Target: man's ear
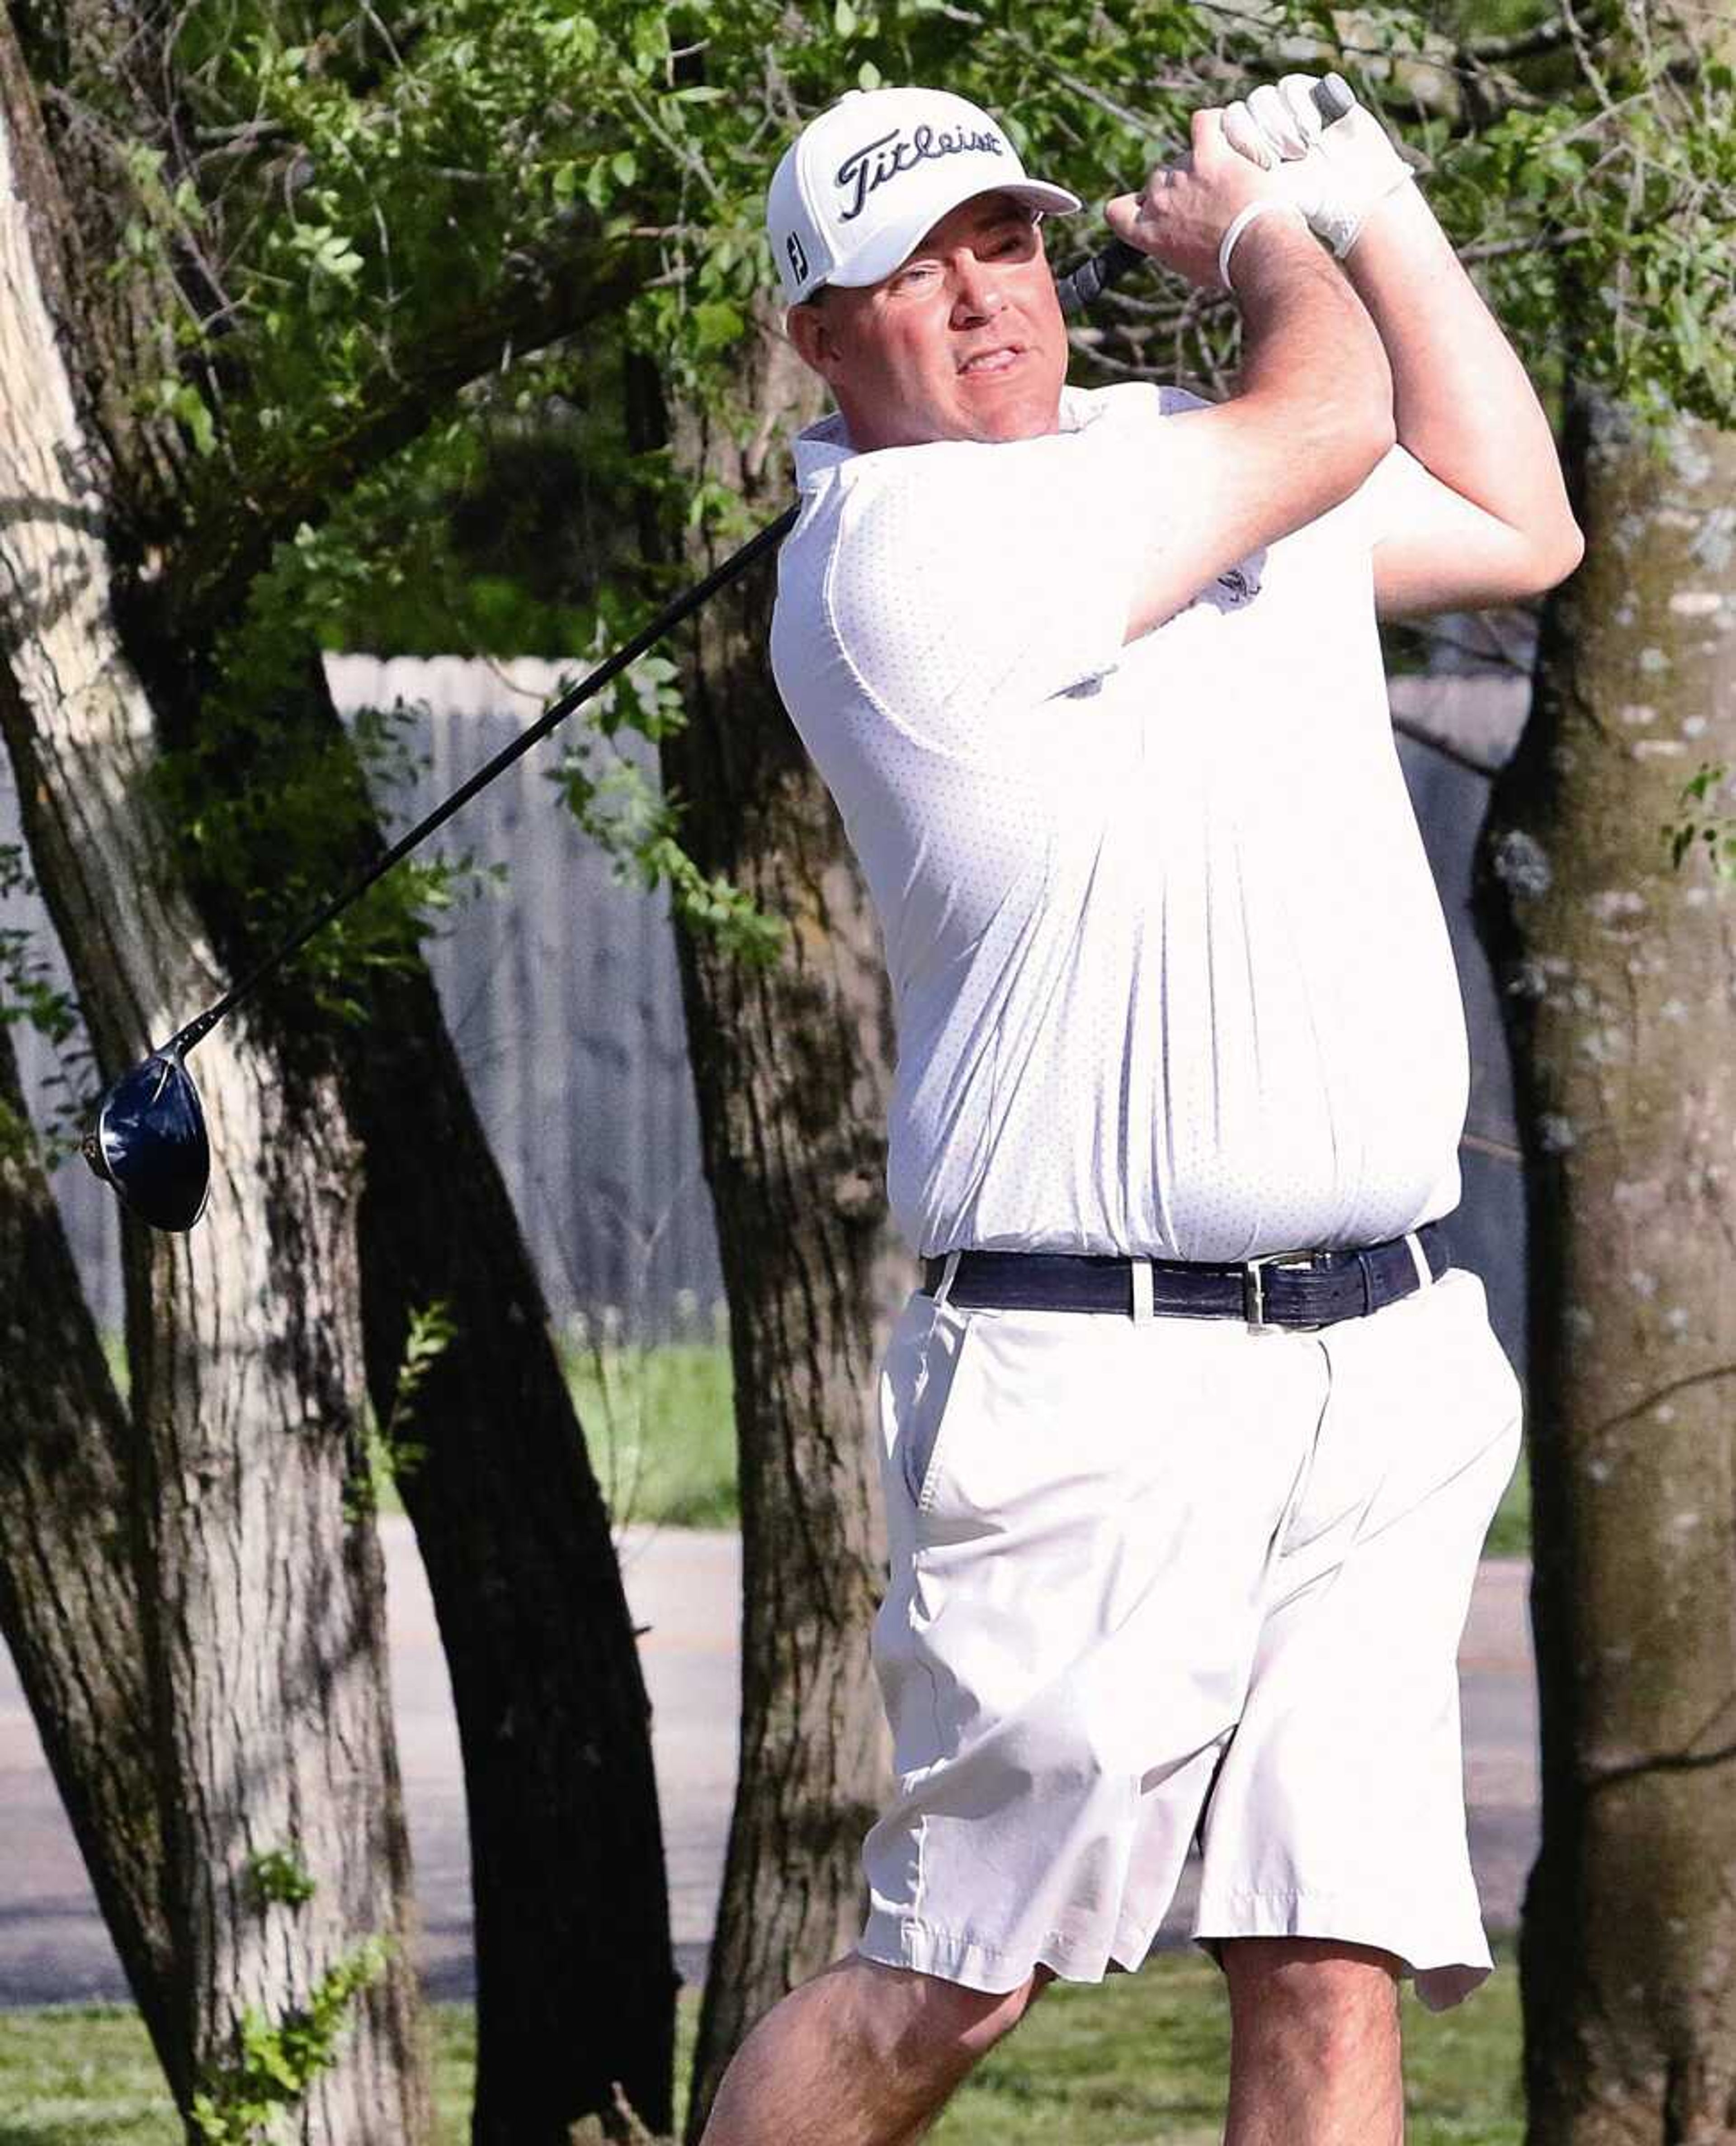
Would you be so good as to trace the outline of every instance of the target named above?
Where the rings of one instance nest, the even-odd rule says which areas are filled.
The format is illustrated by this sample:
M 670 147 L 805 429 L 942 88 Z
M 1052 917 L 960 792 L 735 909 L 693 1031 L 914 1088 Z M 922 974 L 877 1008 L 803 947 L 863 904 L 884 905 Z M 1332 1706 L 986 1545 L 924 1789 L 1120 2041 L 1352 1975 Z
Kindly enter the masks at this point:
M 786 317 L 786 331 L 801 358 L 814 371 L 830 382 L 840 353 L 822 306 L 803 302 L 791 307 Z

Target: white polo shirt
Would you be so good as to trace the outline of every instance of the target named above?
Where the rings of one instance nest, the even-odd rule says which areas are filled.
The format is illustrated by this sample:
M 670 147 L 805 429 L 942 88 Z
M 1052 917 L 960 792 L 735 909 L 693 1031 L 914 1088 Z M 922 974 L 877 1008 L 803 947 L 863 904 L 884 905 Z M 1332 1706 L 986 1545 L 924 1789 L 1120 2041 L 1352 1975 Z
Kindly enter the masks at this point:
M 1141 385 L 1065 392 L 1058 433 L 1009 444 L 946 442 L 856 454 L 835 416 L 796 443 L 801 517 L 782 548 L 771 652 L 781 693 L 840 809 L 880 916 L 900 1035 L 890 1129 L 889 1191 L 895 1220 L 919 1253 L 977 1246 L 1230 1260 L 1301 1246 L 1363 1244 L 1394 1236 L 1454 1206 L 1469 1066 L 1463 1013 L 1447 931 L 1395 754 L 1372 602 L 1371 544 L 1402 508 L 1417 467 L 1398 450 L 1351 501 L 1256 556 L 1155 631 L 1123 646 L 1139 550 L 1188 505 L 1168 488 L 1165 420 L 1197 398 Z

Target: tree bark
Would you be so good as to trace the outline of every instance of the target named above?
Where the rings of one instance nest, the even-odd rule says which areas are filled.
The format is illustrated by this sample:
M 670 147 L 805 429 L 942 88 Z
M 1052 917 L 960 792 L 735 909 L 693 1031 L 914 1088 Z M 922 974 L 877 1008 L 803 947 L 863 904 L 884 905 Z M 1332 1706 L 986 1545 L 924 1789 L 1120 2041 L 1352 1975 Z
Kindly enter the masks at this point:
M 384 1676 L 382 1572 L 366 1491 L 362 1369 L 386 1416 L 412 1313 L 445 1297 L 460 1336 L 421 1394 L 415 1435 L 428 1459 L 405 1484 L 451 1657 L 472 1818 L 481 2042 L 476 2137 L 561 2146 L 587 2114 L 622 2129 L 616 2086 L 652 2125 L 668 2124 L 674 1984 L 644 1691 L 611 1541 L 519 1230 L 484 1141 L 424 971 L 382 991 L 375 1029 L 335 1044 L 288 995 L 262 997 L 202 1043 L 196 1060 L 217 1156 L 211 1210 L 188 1239 L 127 1234 L 137 1588 L 132 1666 L 151 1729 L 137 1754 L 164 1859 L 157 1949 L 115 1932 L 182 2107 L 228 2062 L 243 2006 L 277 2020 L 371 1934 L 398 1940 L 385 1978 L 359 2000 L 360 2028 L 297 2114 L 303 2136 L 413 2143 L 431 2123 L 410 1952 L 409 1870 Z M 147 514 L 159 541 L 142 583 L 132 472 L 170 466 L 126 437 L 127 327 L 67 194 L 90 175 L 50 157 L 6 17 L 0 15 L 0 146 L 18 151 L 0 234 L 0 472 L 17 507 L 0 538 L 1 707 L 38 875 L 67 949 L 106 1078 L 166 1036 L 257 953 L 223 889 L 187 892 L 150 796 L 162 737 L 197 737 L 210 645 L 171 631 L 156 590 L 177 555 L 162 493 Z M 339 731 L 310 648 L 305 680 L 272 678 L 273 721 L 336 742 Z M 311 1901 L 262 1899 L 248 1858 L 287 1851 L 316 1883 Z M 137 1892 L 128 1839 L 95 1825 L 99 1896 Z M 36 1375 L 41 1338 L 32 1330 L 0 1346 L 0 1379 Z M 68 1801 L 98 1799 L 68 1721 Z
M 1736 897 L 1697 854 L 1674 874 L 1661 829 L 1682 816 L 1681 786 L 1705 761 L 1736 765 L 1736 585 L 1727 519 L 1736 480 L 1736 437 L 1684 420 L 1658 445 L 1610 401 L 1583 391 L 1572 400 L 1565 450 L 1588 547 L 1584 567 L 1545 607 L 1534 711 L 1518 756 L 1498 786 L 1484 851 L 1519 1085 L 1532 1229 L 1531 1434 L 1535 1563 L 1532 1599 L 1541 1694 L 1544 1844 L 1525 1896 L 1522 1957 L 1531 2146 L 1652 2146 L 1736 2139 L 1736 1296 L 1728 1285 L 1736 1221 L 1729 1142 L 1736 1111 Z
M 126 1251 L 141 1595 L 173 1979 L 166 1994 L 171 2082 L 225 2094 L 247 2009 L 277 2026 L 310 2004 L 321 1978 L 374 1934 L 397 1948 L 355 2007 L 355 2031 L 298 2104 L 302 2135 L 326 2141 L 418 2140 L 429 2135 L 431 2107 L 409 1948 L 408 1854 L 392 1742 L 383 1645 L 383 1573 L 372 1528 L 347 1517 L 344 1491 L 357 1463 L 362 1376 L 351 1222 L 357 1161 L 325 1075 L 291 1075 L 255 1027 L 237 1021 L 209 1043 L 200 1069 L 218 1160 L 213 1211 L 196 1238 L 152 1237 L 129 1224 Z M 157 720 L 120 628 L 97 455 L 82 427 L 64 347 L 37 273 L 32 232 L 57 206 L 29 184 L 46 163 L 12 47 L 0 68 L 0 483 L 12 507 L 0 541 L 6 634 L 0 710 L 38 876 L 66 945 L 100 1062 L 111 1073 L 136 1059 L 216 981 L 206 931 L 181 892 L 143 797 Z M 276 1852 L 293 1859 L 314 1889 L 298 1901 L 268 1897 L 252 1859 Z
M 419 1394 L 407 1435 L 420 1451 L 399 1479 L 428 1575 L 451 1680 L 464 1759 L 478 1962 L 474 2146 L 566 2146 L 576 2121 L 594 2114 L 616 2136 L 621 2098 L 651 2131 L 666 2134 L 671 2122 L 675 1976 L 646 1695 L 605 1508 L 550 1334 L 541 1290 L 425 971 L 417 970 L 377 993 L 370 1030 L 351 1055 L 345 1089 L 368 1160 L 361 1215 L 363 1312 L 376 1415 L 387 1421 L 412 1312 L 439 1300 L 450 1305 L 459 1330 Z
M 132 1504 L 126 1409 L 110 1378 L 46 1177 L 30 1152 L 23 1098 L 8 1032 L 0 1026 L 0 1112 L 8 1121 L 0 1150 L 0 1301 L 9 1307 L 0 1356 L 0 1624 L 102 1912 L 178 2103 L 190 2099 L 192 2079 L 176 2074 L 184 2054 L 172 2004 L 173 1954 L 165 1905 L 164 1851 L 150 1763 L 152 1730 L 139 1600 L 127 1520 Z
M 682 668 L 689 726 L 663 742 L 664 781 L 683 798 L 686 845 L 706 873 L 724 873 L 790 926 L 789 944 L 775 968 L 751 971 L 706 936 L 678 935 L 690 1046 L 730 1310 L 740 1461 L 744 1580 L 741 1771 L 696 2055 L 689 2137 L 698 2137 L 726 2062 L 754 2019 L 855 1940 L 862 1919 L 859 1845 L 887 1789 L 886 1734 L 867 1645 L 885 1573 L 874 1418 L 875 1374 L 891 1309 L 913 1277 L 890 1229 L 884 1196 L 885 1114 L 894 1037 L 878 931 L 840 821 L 778 699 L 766 654 L 774 582 L 762 572 L 712 601 Z M 761 427 L 746 447 L 725 420 L 686 410 L 675 432 L 678 466 L 726 486 L 765 519 L 789 497 L 786 424 L 815 412 L 814 391 L 767 308 L 761 312 L 738 386 Z M 696 573 L 716 562 L 709 542 L 691 541 L 686 564 Z

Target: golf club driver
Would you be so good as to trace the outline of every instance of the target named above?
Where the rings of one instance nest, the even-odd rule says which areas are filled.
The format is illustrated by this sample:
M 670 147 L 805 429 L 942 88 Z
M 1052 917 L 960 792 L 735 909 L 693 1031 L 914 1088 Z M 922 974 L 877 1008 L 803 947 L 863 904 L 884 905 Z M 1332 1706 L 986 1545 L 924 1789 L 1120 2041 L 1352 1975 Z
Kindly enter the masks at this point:
M 212 1028 L 382 877 L 567 717 L 720 591 L 777 547 L 796 522 L 800 508 L 794 504 L 706 576 L 666 607 L 612 655 L 553 703 L 510 745 L 478 769 L 436 809 L 408 831 L 217 1001 L 113 1083 L 99 1102 L 95 1124 L 81 1145 L 87 1164 L 144 1222 L 165 1233 L 190 1230 L 203 1211 L 209 1193 L 210 1146 L 202 1107 L 185 1058 Z M 1078 314 L 1146 256 L 1119 239 L 1055 280 L 1062 312 Z M 1335 74 L 1315 86 L 1315 103 L 1327 124 L 1351 107 L 1351 94 Z

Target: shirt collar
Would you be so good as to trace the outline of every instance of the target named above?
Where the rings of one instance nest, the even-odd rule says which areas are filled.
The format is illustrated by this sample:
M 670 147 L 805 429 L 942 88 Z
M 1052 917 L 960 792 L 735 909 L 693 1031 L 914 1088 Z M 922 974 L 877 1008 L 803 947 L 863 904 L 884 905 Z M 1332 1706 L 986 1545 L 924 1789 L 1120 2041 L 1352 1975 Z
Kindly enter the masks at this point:
M 836 411 L 800 432 L 794 443 L 794 457 L 798 491 L 806 493 L 817 487 L 826 477 L 859 458 L 851 442 L 842 413 Z M 1079 431 L 1095 421 L 1100 412 L 1090 391 L 1064 385 L 1060 399 L 1058 431 L 1064 433 Z

